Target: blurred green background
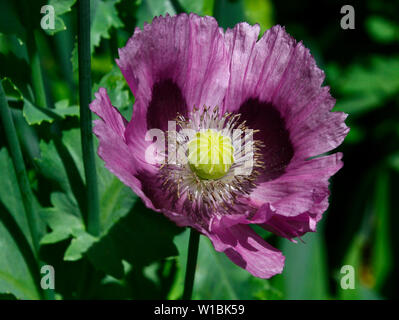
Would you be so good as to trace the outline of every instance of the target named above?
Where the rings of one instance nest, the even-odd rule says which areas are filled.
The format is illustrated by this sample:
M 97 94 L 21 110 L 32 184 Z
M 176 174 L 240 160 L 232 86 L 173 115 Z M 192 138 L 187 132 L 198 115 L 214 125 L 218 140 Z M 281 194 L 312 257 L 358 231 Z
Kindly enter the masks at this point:
M 124 46 L 136 26 L 141 27 L 156 15 L 189 12 L 214 16 L 223 28 L 232 27 L 239 22 L 259 23 L 263 32 L 275 24 L 283 25 L 292 36 L 310 49 L 318 64 L 326 73 L 325 84 L 330 86 L 332 94 L 337 100 L 335 109 L 349 114 L 347 123 L 351 130 L 343 145 L 338 148 L 344 155 L 344 166 L 332 180 L 330 206 L 318 227 L 318 232 L 306 235 L 296 244 L 265 233 L 266 240 L 281 249 L 286 257 L 284 273 L 269 280 L 256 279 L 229 261 L 226 257 L 213 249 L 208 239 L 201 237 L 199 256 L 194 288 L 194 299 L 386 299 L 398 297 L 399 235 L 397 231 L 399 216 L 399 1 L 366 0 L 362 1 L 178 0 L 91 0 L 92 81 L 94 94 L 100 85 L 107 88 L 112 102 L 129 119 L 134 99 L 114 60 L 118 56 L 117 49 Z M 41 236 L 40 259 L 55 268 L 55 299 L 178 299 L 182 294 L 187 253 L 188 231 L 177 227 L 161 215 L 147 210 L 132 192 L 103 167 L 102 161 L 96 159 L 99 184 L 101 234 L 96 238 L 86 231 L 87 216 L 79 128 L 77 53 L 76 43 L 77 21 L 77 0 L 13 1 L 0 0 L 0 75 L 17 131 L 34 196 L 33 203 Z M 40 289 L 40 271 L 32 250 L 32 242 L 3 127 L 0 123 L 0 299 L 37 299 L 45 297 Z M 56 14 L 56 29 L 50 32 L 40 29 L 40 7 L 48 3 L 54 6 Z M 340 26 L 341 6 L 351 4 L 355 10 L 355 30 L 343 30 Z M 355 271 L 355 289 L 343 290 L 340 284 L 343 275 L 340 271 L 343 265 L 352 265 Z

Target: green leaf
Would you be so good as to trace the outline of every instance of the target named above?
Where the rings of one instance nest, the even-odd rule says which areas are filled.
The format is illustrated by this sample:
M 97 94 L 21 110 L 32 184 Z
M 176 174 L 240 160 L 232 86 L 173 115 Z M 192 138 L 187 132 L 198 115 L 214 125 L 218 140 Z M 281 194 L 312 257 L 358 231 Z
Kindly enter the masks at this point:
M 399 41 L 399 25 L 380 16 L 372 16 L 367 18 L 366 23 L 366 28 L 372 38 L 378 42 L 385 43 L 390 43 L 395 41 Z
M 40 141 L 40 149 L 41 157 L 35 160 L 41 174 L 52 182 L 56 183 L 63 193 L 66 193 L 71 198 L 84 192 L 83 189 L 83 183 L 80 172 L 81 174 L 83 171 L 83 166 L 78 168 L 70 152 L 61 139 L 60 137 L 48 142 Z M 64 133 L 64 137 L 69 133 Z M 76 199 L 78 203 L 79 203 L 77 196 Z
M 204 8 L 206 4 L 207 1 L 200 0 L 196 1 L 186 0 L 178 0 L 178 2 L 185 11 L 186 12 L 190 13 L 192 12 L 197 14 L 200 15 L 204 14 Z
M 95 48 L 99 46 L 102 38 L 109 39 L 111 34 L 109 33 L 112 28 L 120 28 L 124 26 L 122 21 L 119 19 L 117 9 L 116 11 L 115 5 L 121 1 L 119 0 L 91 0 L 91 28 L 90 32 L 91 50 L 92 55 Z M 72 52 L 71 60 L 74 72 L 78 70 L 78 56 L 77 43 L 75 42 L 74 48 Z
M 245 270 L 239 267 L 229 260 L 225 254 L 216 251 L 208 238 L 201 236 L 200 241 L 198 258 L 194 284 L 193 299 L 267 299 L 275 295 L 275 290 L 270 284 L 268 280 L 256 278 Z M 168 297 L 170 299 L 180 299 L 184 288 L 184 282 L 189 234 L 189 230 L 174 238 L 179 252 L 177 259 L 178 263 L 178 274 L 172 289 Z
M 214 4 L 215 0 L 204 0 L 203 3 L 203 15 L 213 16 L 214 6 Z
M 92 14 L 91 37 L 91 46 L 96 47 L 100 45 L 101 38 L 109 39 L 110 37 L 109 32 L 111 28 L 118 28 L 123 27 L 123 22 L 119 19 L 117 9 L 116 11 L 115 5 L 121 1 L 119 0 L 107 0 L 99 1 L 101 0 L 94 1 L 92 0 L 92 11 L 94 11 Z
M 370 91 L 365 93 L 362 95 L 355 95 L 346 97 L 337 101 L 334 111 L 342 111 L 352 115 L 357 114 L 362 114 L 370 111 L 383 105 L 381 102 L 381 95 L 376 92 Z
M 144 22 L 150 23 L 155 16 L 164 15 L 168 13 L 171 15 L 175 15 L 176 11 L 172 3 L 172 1 L 168 0 L 138 0 L 138 8 L 136 12 L 136 17 L 137 21 L 136 25 L 141 28 L 143 28 Z
M 262 35 L 265 31 L 273 26 L 273 6 L 270 0 L 265 0 L 261 1 L 255 0 L 244 0 L 244 10 L 248 23 L 253 24 L 259 23 L 261 30 Z
M 27 52 L 26 47 L 21 39 L 19 39 L 16 35 L 12 34 L 4 34 L 0 33 L 0 53 L 7 55 L 10 53 L 14 54 L 17 58 L 25 60 L 27 62 L 29 61 Z
M 13 233 L 5 224 L 3 215 L 7 213 L 1 212 L 0 221 L 0 248 L 1 246 L 0 255 L 0 292 L 8 294 L 11 293 L 21 299 L 39 299 L 40 295 L 37 290 L 35 280 L 30 271 L 27 263 L 20 249 Z
M 74 199 L 66 194 L 58 192 L 54 192 L 51 196 L 51 201 L 54 207 L 41 210 L 41 217 L 52 230 L 52 232 L 45 235 L 41 240 L 41 244 L 49 244 L 58 242 L 67 239 L 71 236 L 85 230 L 84 224 L 80 215 L 79 209 Z
M 60 229 L 62 230 L 55 230 L 43 236 L 40 242 L 41 245 L 51 244 L 59 242 L 67 239 L 71 237 L 70 236 L 71 234 L 67 231 L 69 230 Z
M 273 25 L 273 7 L 270 0 L 256 1 L 258 0 L 238 0 L 234 1 L 224 0 L 219 0 L 214 2 L 214 14 L 220 26 L 224 28 L 233 28 L 238 23 L 245 21 L 251 24 L 259 24 L 261 28 L 261 34 Z
M 231 1 L 227 0 L 216 0 L 214 8 L 214 15 L 218 22 L 221 27 L 226 28 L 232 28 L 238 23 L 246 20 L 244 9 L 244 0 Z
M 16 85 L 8 78 L 4 78 L 2 81 L 3 86 L 8 100 L 17 101 L 23 101 L 24 104 L 23 109 L 23 114 L 25 118 L 29 125 L 39 124 L 39 125 L 43 122 L 49 122 L 51 123 L 55 120 L 65 119 L 68 116 L 79 116 L 79 106 L 69 106 L 69 101 L 66 99 L 56 102 L 53 109 L 44 108 L 36 106 L 27 99 L 24 98 L 22 93 Z
M 261 1 L 255 0 L 238 0 L 234 1 L 226 0 L 219 0 L 214 2 L 214 14 L 220 26 L 224 28 L 233 28 L 238 23 L 245 21 L 251 24 L 259 24 L 261 29 L 261 34 L 267 29 L 269 29 L 273 24 L 273 6 L 270 0 L 265 0 Z
M 81 231 L 86 230 L 79 214 L 79 210 L 76 204 L 73 204 L 66 194 L 57 192 L 56 192 L 51 195 L 51 201 L 54 207 L 41 210 L 41 216 L 43 219 L 52 230 L 52 232 L 44 236 L 41 241 L 42 244 L 54 243 L 66 239 L 70 236 L 77 234 Z
M 72 6 L 76 3 L 76 0 L 49 0 L 48 3 L 48 4 L 53 6 L 55 11 L 56 15 L 60 16 L 72 10 Z
M 106 237 L 97 242 L 89 249 L 87 254 L 89 259 L 96 268 L 103 271 L 108 274 L 120 280 L 124 275 L 123 262 L 117 247 L 118 244 Z
M 29 97 L 31 96 L 31 89 L 27 87 L 29 87 L 29 83 L 31 80 L 31 69 L 29 64 L 24 56 L 26 54 L 26 50 L 20 49 L 21 53 L 17 55 L 14 51 L 9 51 L 5 53 L 0 50 L 0 78 L 3 78 L 2 82 L 4 83 L 5 87 L 5 91 L 7 98 L 10 98 L 10 93 L 11 93 L 11 98 L 16 98 L 17 102 L 20 97 L 21 91 L 24 96 Z M 10 49 L 1 48 L 6 51 Z M 7 36 L 8 39 L 12 36 Z M 16 87 L 11 89 L 10 87 Z M 19 93 L 15 92 L 19 90 Z
M 122 259 L 128 262 L 135 268 L 140 269 L 162 259 L 177 255 L 177 251 L 172 238 L 181 231 L 175 224 L 162 215 L 146 208 L 142 202 L 138 201 L 130 213 L 115 223 L 107 235 L 93 245 L 88 252 L 88 257 L 97 268 L 117 278 L 122 277 Z
M 8 78 L 4 78 L 1 82 L 2 82 L 3 88 L 5 92 L 7 99 L 7 100 L 16 101 L 21 101 L 23 100 L 23 96 L 21 92 L 13 82 Z
M 6 149 L 2 148 L 0 152 L 0 177 L 2 177 L 2 181 L 0 184 L 0 200 L 8 211 L 12 216 L 19 228 L 22 232 L 27 240 L 31 243 L 30 233 L 27 220 L 25 214 L 25 210 L 22 203 L 22 200 L 15 173 L 13 164 Z
M 43 210 L 42 214 L 47 223 L 51 229 L 56 230 L 60 229 L 67 230 L 72 234 L 74 230 L 84 230 L 84 226 L 81 220 L 78 207 L 71 200 L 66 194 L 58 192 L 51 193 L 51 201 L 57 210 L 54 210 L 54 208 L 50 208 Z
M 14 34 L 21 39 L 25 39 L 25 31 L 15 7 L 15 2 L 5 1 L 0 1 L 0 32 L 6 34 Z
M 83 231 L 73 235 L 75 236 L 72 240 L 70 245 L 67 249 L 64 256 L 64 260 L 67 261 L 75 261 L 81 259 L 83 254 L 90 248 L 97 239 L 86 232 Z
M 0 294 L 0 300 L 17 300 L 17 298 L 12 294 L 6 293 L 8 294 Z
M 15 172 L 10 158 L 5 147 L 0 152 L 0 175 L 2 179 L 0 186 L 0 281 L 0 293 L 5 294 L 11 294 L 20 299 L 40 299 L 40 293 L 38 292 L 37 267 L 31 249 L 30 238 L 27 225 L 25 218 L 20 196 L 17 192 L 18 188 L 15 176 Z
M 54 35 L 58 32 L 63 31 L 67 29 L 64 22 L 61 17 L 64 14 L 71 11 L 72 6 L 75 4 L 76 0 L 49 0 L 47 5 L 50 5 L 54 7 L 55 19 L 55 29 L 46 29 L 45 32 L 50 35 Z
M 47 122 L 51 123 L 55 120 L 59 120 L 64 119 L 68 116 L 79 116 L 79 107 L 75 106 L 67 106 L 69 101 L 65 100 L 60 101 L 55 104 L 55 109 L 44 108 L 36 106 L 26 99 L 24 100 L 23 114 L 25 118 L 29 125 L 33 125 L 37 124 L 39 125 L 43 122 Z
M 209 16 L 213 16 L 213 12 L 214 4 L 215 0 L 200 0 L 196 1 L 188 0 L 177 0 L 178 2 L 178 6 L 172 1 L 172 5 L 175 5 L 175 7 L 180 7 L 186 12 L 189 13 L 196 13 L 196 14 L 205 16 L 205 15 Z M 165 9 L 169 10 L 169 7 Z M 170 11 L 166 11 L 164 12 L 168 12 Z
M 122 109 L 129 108 L 129 111 L 131 111 L 133 103 L 133 98 L 131 94 L 130 95 L 130 90 L 125 79 L 120 70 L 118 66 L 114 66 L 111 71 L 104 75 L 101 79 L 99 83 L 94 84 L 93 89 L 93 94 L 98 91 L 100 87 L 106 88 L 112 104 L 114 106 L 121 110 Z M 126 109 L 122 111 L 127 111 Z
M 116 222 L 127 214 L 137 200 L 137 196 L 134 195 L 130 188 L 126 187 L 117 177 L 110 176 L 108 172 L 102 175 L 98 178 L 103 182 L 100 188 L 100 222 L 102 233 L 105 234 Z
M 399 92 L 399 61 L 399 57 L 395 56 L 391 57 L 374 56 L 370 60 L 369 66 L 359 65 L 360 64 L 352 65 L 345 71 L 338 74 L 335 69 L 336 88 L 342 97 L 338 99 L 334 111 L 342 111 L 352 114 L 350 115 L 362 114 L 376 108 L 383 106 L 385 101 L 389 99 Z
M 82 212 L 86 207 L 84 193 L 84 175 L 80 137 L 80 132 L 77 128 L 64 132 L 60 139 L 46 143 L 42 141 L 40 145 L 41 157 L 37 162 L 41 172 L 44 176 L 58 184 L 62 192 L 56 192 L 51 195 L 51 202 L 53 207 L 42 210 L 42 215 L 52 231 L 42 239 L 42 244 L 54 243 L 72 237 L 73 239 L 65 254 L 65 259 L 70 261 L 80 259 L 85 252 L 92 246 L 96 239 L 90 236 L 86 231 Z M 102 160 L 96 156 L 96 163 L 98 175 L 98 183 L 100 198 L 100 217 L 101 237 L 105 236 L 114 225 L 130 211 L 137 199 L 131 190 L 105 168 Z

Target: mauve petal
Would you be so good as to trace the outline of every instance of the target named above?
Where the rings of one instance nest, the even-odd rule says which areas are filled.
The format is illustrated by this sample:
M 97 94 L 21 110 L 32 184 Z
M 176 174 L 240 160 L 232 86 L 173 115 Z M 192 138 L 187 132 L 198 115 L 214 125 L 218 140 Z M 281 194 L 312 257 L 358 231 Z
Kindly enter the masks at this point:
M 252 199 L 244 198 L 242 199 L 244 207 L 246 201 L 247 208 L 243 209 L 242 214 L 233 214 L 229 215 L 217 216 L 213 217 L 210 222 L 210 229 L 211 233 L 216 227 L 216 229 L 220 227 L 224 228 L 228 228 L 235 225 L 242 224 L 261 224 L 270 219 L 271 213 L 275 213 L 275 209 L 268 203 L 264 203 L 260 208 L 250 201 Z
M 214 226 L 223 225 L 227 227 L 238 224 L 259 224 L 278 235 L 286 237 L 290 239 L 303 234 L 302 230 L 315 231 L 316 224 L 320 219 L 324 211 L 328 208 L 329 184 L 328 179 L 333 175 L 341 168 L 343 164 L 341 160 L 343 154 L 337 153 L 332 155 L 316 158 L 311 160 L 294 163 L 290 163 L 287 172 L 278 178 L 270 181 L 259 184 L 246 201 L 248 208 L 257 208 L 255 214 L 250 210 L 244 211 L 239 215 L 227 215 L 213 219 L 212 224 Z M 299 223 L 304 224 L 299 227 Z
M 265 278 L 269 278 L 282 272 L 285 259 L 281 252 L 271 246 L 258 235 L 247 225 L 237 225 L 226 227 L 220 226 L 213 228 L 211 232 L 207 234 L 211 240 L 216 250 L 223 252 L 236 264 L 249 272 L 256 277 Z
M 240 119 L 244 121 L 249 128 L 259 131 L 252 135 L 254 139 L 262 142 L 259 152 L 262 154 L 262 159 L 264 163 L 264 169 L 261 174 L 257 179 L 257 183 L 261 183 L 278 177 L 283 173 L 293 157 L 294 151 L 290 138 L 290 134 L 285 128 L 285 124 L 277 109 L 273 107 L 270 103 L 261 102 L 256 99 L 250 99 L 243 103 L 238 111 L 241 115 Z
M 297 158 L 305 159 L 334 149 L 342 142 L 348 131 L 344 122 L 346 115 L 338 112 L 329 112 L 335 104 L 327 87 L 321 88 L 324 77 L 324 72 L 318 68 L 313 57 L 301 42 L 297 43 L 281 26 L 276 26 L 266 31 L 262 38 L 256 42 L 257 28 L 249 26 L 244 23 L 236 25 L 234 29 L 226 31 L 225 39 L 230 51 L 230 65 L 231 77 L 224 104 L 224 108 L 231 111 L 238 111 L 245 102 L 250 99 L 257 99 L 261 102 L 273 105 L 283 118 Z M 246 50 L 242 50 L 243 46 L 246 46 Z
M 140 156 L 140 152 L 133 152 L 125 142 L 125 131 L 126 121 L 116 108 L 112 105 L 105 89 L 100 87 L 99 92 L 95 93 L 96 98 L 90 105 L 91 110 L 99 116 L 102 120 L 95 120 L 93 131 L 99 139 L 98 155 L 104 162 L 106 167 L 125 184 L 131 188 L 143 201 L 147 207 L 158 212 L 162 212 L 179 226 L 194 226 L 191 220 L 181 213 L 171 210 L 170 198 L 168 200 L 168 194 L 164 192 L 161 186 L 156 167 L 145 162 Z M 198 228 L 200 232 L 203 229 Z
M 125 134 L 127 142 L 132 151 L 138 153 L 139 160 L 145 162 L 145 152 L 153 141 L 145 141 L 145 135 L 149 129 L 155 128 L 163 131 L 167 131 L 167 122 L 176 118 L 178 113 L 186 116 L 193 107 L 213 106 L 220 105 L 225 94 L 229 77 L 228 70 L 228 56 L 224 45 L 223 32 L 219 28 L 216 20 L 211 17 L 200 17 L 194 14 L 183 14 L 175 16 L 155 17 L 151 24 L 145 24 L 143 30 L 137 29 L 124 48 L 119 50 L 120 57 L 117 62 L 135 97 L 135 102 L 132 119 L 129 123 Z
M 328 93 L 323 94 L 329 96 L 324 98 L 323 105 L 316 106 L 317 109 L 310 112 L 306 115 L 306 119 L 302 121 L 298 118 L 292 120 L 292 128 L 288 128 L 293 146 L 294 146 L 295 152 L 293 160 L 300 159 L 305 159 L 311 157 L 316 156 L 334 149 L 342 143 L 350 129 L 346 126 L 345 121 L 347 114 L 340 112 L 319 111 L 328 104 L 328 108 L 332 108 L 335 102 Z M 328 92 L 328 88 L 324 88 Z
M 285 174 L 274 181 L 267 182 L 260 185 L 251 196 L 251 202 L 258 205 L 260 210 L 255 214 L 263 220 L 259 225 L 275 234 L 292 240 L 296 237 L 299 237 L 308 232 L 315 232 L 317 224 L 328 207 L 329 185 L 328 179 L 342 167 L 342 154 L 338 153 L 332 155 L 318 158 L 306 161 L 301 164 L 291 164 L 292 168 Z
M 171 117 L 176 117 L 177 112 L 184 113 L 184 110 L 178 107 L 186 106 L 179 89 L 172 83 L 168 82 L 155 85 L 154 91 L 158 92 L 155 98 L 151 100 L 148 107 L 141 97 L 137 97 L 135 103 L 131 121 L 128 124 L 125 133 L 126 142 L 131 151 L 141 163 L 154 166 L 154 170 L 159 170 L 159 161 L 154 158 L 155 154 L 161 155 L 165 153 L 165 148 L 167 140 L 168 120 L 171 120 Z M 149 147 L 154 147 L 154 153 L 149 153 Z M 158 148 L 156 142 L 160 142 L 161 149 Z M 157 116 L 157 112 L 162 113 L 161 117 Z M 152 134 L 156 134 L 156 138 L 152 138 Z M 156 110 L 156 112 L 150 112 Z
M 224 103 L 224 110 L 229 111 L 236 111 L 243 101 L 250 95 L 248 91 L 252 87 L 247 83 L 253 83 L 254 79 L 253 73 L 248 70 L 254 58 L 252 54 L 258 38 L 260 29 L 259 25 L 252 26 L 244 22 L 236 25 L 234 29 L 227 29 L 225 35 L 225 41 L 229 54 L 231 60 L 230 65 L 230 73 L 229 84 Z
M 270 215 L 270 219 L 266 222 L 259 225 L 269 231 L 279 236 L 284 237 L 291 240 L 291 241 L 296 242 L 293 238 L 301 236 L 308 232 L 316 232 L 316 227 L 317 221 L 315 215 L 308 212 L 303 213 L 299 215 L 292 217 L 288 217 L 271 212 Z
M 90 109 L 96 114 L 116 133 L 121 137 L 124 138 L 124 133 L 127 123 L 126 119 L 121 115 L 117 109 L 113 107 L 109 98 L 107 92 L 105 88 L 99 88 L 99 91 L 95 95 L 95 99 L 90 105 Z
M 113 107 L 105 89 L 101 88 L 95 95 L 96 99 L 90 104 L 90 109 L 102 119 L 93 121 L 95 125 L 93 129 L 94 134 L 98 137 L 99 141 L 98 154 L 104 162 L 106 167 L 124 183 L 132 189 L 137 195 L 141 197 L 146 205 L 150 208 L 154 209 L 153 205 L 146 195 L 142 192 L 142 184 L 135 176 L 138 170 L 142 170 L 145 168 L 138 164 L 137 160 L 130 151 L 124 140 L 124 134 L 126 121 L 115 107 Z
M 159 178 L 159 176 L 147 171 L 139 171 L 136 176 L 141 182 L 142 191 L 151 199 L 153 206 L 158 212 L 162 212 L 179 226 L 191 226 L 197 228 L 201 233 L 204 229 L 193 220 L 189 210 L 185 206 L 185 196 L 182 195 L 177 202 L 175 195 L 165 191 L 164 185 L 162 187 L 163 180 Z
M 278 214 L 286 216 L 296 216 L 310 210 L 314 205 L 323 201 L 328 194 L 328 179 L 342 167 L 342 153 L 337 153 L 331 155 L 300 162 L 291 162 L 287 168 L 285 173 L 276 179 L 259 184 L 251 194 L 251 201 L 259 206 L 265 203 L 270 203 L 276 210 Z
M 149 105 L 153 92 L 154 84 L 170 79 L 180 90 L 190 111 L 194 106 L 199 107 L 220 105 L 224 96 L 229 77 L 228 71 L 228 58 L 223 40 L 223 33 L 219 28 L 216 20 L 212 17 L 200 17 L 194 14 L 181 14 L 176 16 L 155 17 L 151 24 L 145 24 L 143 30 L 136 29 L 134 34 L 125 47 L 119 50 L 120 58 L 117 62 L 131 89 L 136 98 L 143 99 L 143 104 L 139 106 L 145 109 Z M 159 110 L 158 114 L 151 117 L 162 116 L 165 110 Z

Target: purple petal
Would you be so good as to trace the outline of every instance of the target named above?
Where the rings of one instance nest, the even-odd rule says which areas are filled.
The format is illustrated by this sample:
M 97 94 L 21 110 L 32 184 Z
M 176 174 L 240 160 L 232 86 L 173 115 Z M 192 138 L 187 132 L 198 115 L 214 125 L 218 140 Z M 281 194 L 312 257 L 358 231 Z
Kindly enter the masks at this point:
M 254 60 L 253 54 L 260 29 L 259 25 L 252 26 L 246 23 L 238 23 L 234 29 L 227 29 L 225 35 L 225 41 L 230 57 L 230 74 L 228 90 L 226 94 L 224 105 L 226 111 L 236 111 L 241 104 L 252 94 L 251 88 L 253 87 L 255 78 L 251 69 L 251 64 Z
M 171 17 L 169 15 L 154 18 L 152 24 L 146 24 L 142 30 L 137 29 L 125 47 L 119 50 L 120 58 L 117 62 L 120 67 L 136 98 L 143 101 L 139 104 L 139 108 L 148 108 L 152 99 L 158 99 L 154 94 L 154 85 L 168 81 L 178 88 L 185 102 L 185 108 L 191 110 L 194 106 L 199 107 L 220 105 L 224 96 L 229 76 L 226 70 L 228 66 L 228 59 L 223 40 L 223 34 L 214 18 L 210 17 L 200 17 L 194 14 L 183 14 Z M 151 118 L 158 117 L 164 117 L 168 106 L 160 106 L 151 112 Z M 177 90 L 173 89 L 168 96 L 163 97 L 167 99 L 175 94 Z M 161 92 L 167 90 L 167 86 L 160 89 Z
M 98 154 L 105 163 L 106 167 L 124 183 L 131 188 L 139 196 L 140 196 L 148 207 L 154 208 L 151 202 L 142 190 L 142 184 L 135 176 L 138 170 L 143 168 L 139 164 L 133 153 L 131 153 L 125 141 L 124 134 L 126 125 L 126 121 L 116 108 L 112 106 L 106 91 L 103 87 L 95 95 L 96 99 L 90 104 L 90 109 L 99 116 L 102 120 L 95 120 L 93 131 L 99 140 Z
M 226 71 L 228 64 L 228 58 L 224 44 L 223 34 L 214 18 L 210 17 L 200 17 L 194 14 L 182 14 L 172 17 L 168 15 L 154 18 L 153 22 L 144 26 L 143 30 L 137 29 L 125 47 L 119 50 L 120 58 L 117 62 L 135 97 L 135 102 L 132 119 L 127 126 L 125 136 L 130 149 L 137 154 L 140 161 L 145 162 L 144 155 L 152 141 L 144 141 L 147 130 L 154 128 L 166 131 L 169 120 L 175 120 L 178 113 L 185 115 L 195 106 L 201 108 L 205 105 L 210 106 L 220 105 L 224 97 L 229 75 Z
M 95 95 L 95 99 L 90 105 L 90 109 L 102 119 L 110 128 L 113 131 L 122 138 L 124 137 L 124 133 L 127 122 L 125 118 L 121 115 L 117 109 L 113 107 L 109 98 L 107 92 L 105 88 L 99 88 L 99 91 Z
M 112 105 L 105 89 L 101 87 L 95 95 L 96 98 L 90 105 L 91 110 L 97 114 L 102 120 L 94 120 L 95 126 L 93 130 L 99 140 L 98 154 L 104 162 L 106 167 L 124 183 L 132 189 L 144 202 L 147 207 L 158 212 L 163 212 L 172 220 L 181 226 L 192 225 L 191 221 L 184 215 L 171 210 L 170 205 L 170 200 L 167 199 L 167 193 L 163 192 L 157 174 L 157 168 L 141 160 L 138 152 L 132 152 L 131 148 L 127 144 L 125 140 L 126 121 L 116 108 Z
M 291 142 L 289 132 L 286 130 L 284 121 L 277 110 L 271 104 L 262 102 L 254 99 L 250 99 L 243 103 L 238 111 L 241 115 L 240 119 L 246 121 L 246 125 L 253 130 L 258 130 L 258 132 L 253 135 L 254 139 L 261 141 L 263 145 L 259 151 L 263 155 L 264 169 L 261 175 L 257 180 L 258 183 L 264 182 L 278 177 L 285 171 L 286 167 L 292 159 L 294 152 Z
M 249 128 L 262 130 L 254 136 L 265 144 L 261 151 L 264 159 L 264 171 L 257 181 L 258 186 L 250 196 L 251 201 L 260 211 L 267 221 L 265 227 L 280 235 L 290 238 L 314 230 L 319 219 L 328 206 L 328 178 L 342 167 L 341 154 L 309 160 L 309 158 L 329 151 L 340 145 L 349 130 L 344 123 L 346 115 L 338 112 L 330 112 L 335 102 L 331 96 L 328 87 L 321 87 L 324 77 L 323 71 L 318 68 L 313 57 L 301 42 L 297 43 L 282 27 L 276 26 L 267 31 L 261 39 L 257 42 L 258 28 L 242 23 L 227 31 L 225 37 L 230 56 L 230 80 L 224 103 L 225 110 L 241 113 Z
M 251 201 L 260 205 L 264 203 L 269 203 L 281 214 L 287 216 L 295 216 L 309 210 L 314 204 L 322 201 L 328 193 L 328 179 L 342 167 L 342 153 L 337 153 L 332 155 L 313 159 L 296 163 L 290 163 L 286 170 L 286 173 L 274 180 L 262 183 L 251 193 Z
M 288 217 L 272 213 L 268 221 L 259 225 L 269 231 L 279 236 L 281 236 L 296 242 L 293 238 L 299 237 L 308 232 L 316 232 L 316 225 L 317 221 L 315 217 L 310 212 L 306 212 L 296 216 L 292 217 Z
M 321 88 L 324 77 L 323 71 L 319 69 L 308 49 L 285 32 L 284 28 L 276 26 L 268 30 L 258 42 L 257 40 L 258 28 L 243 23 L 238 25 L 232 30 L 227 30 L 225 38 L 230 50 L 230 79 L 224 106 L 226 110 L 242 112 L 251 112 L 251 108 L 242 109 L 243 105 L 250 100 L 275 108 L 284 122 L 284 127 L 280 127 L 289 133 L 290 144 L 284 143 L 285 149 L 292 148 L 295 154 L 295 158 L 305 159 L 334 149 L 341 143 L 349 130 L 344 123 L 346 115 L 339 112 L 330 112 L 335 102 L 332 98 L 327 87 Z M 266 114 L 259 114 L 259 123 L 267 120 Z M 274 156 L 278 158 L 284 158 L 283 154 Z
M 267 218 L 260 224 L 266 229 L 278 235 L 291 239 L 291 238 L 300 236 L 309 231 L 316 231 L 316 224 L 320 220 L 323 213 L 328 207 L 329 185 L 328 179 L 342 167 L 341 152 L 331 155 L 297 163 L 290 164 L 285 174 L 274 180 L 262 183 L 257 187 L 251 195 L 251 201 L 259 206 L 262 212 L 257 215 Z M 264 204 L 268 204 L 267 208 Z
M 224 252 L 233 262 L 253 275 L 262 278 L 269 278 L 282 272 L 285 258 L 282 253 L 268 244 L 247 225 L 237 225 L 226 227 L 220 225 L 212 230 L 208 235 L 211 240 L 216 250 Z

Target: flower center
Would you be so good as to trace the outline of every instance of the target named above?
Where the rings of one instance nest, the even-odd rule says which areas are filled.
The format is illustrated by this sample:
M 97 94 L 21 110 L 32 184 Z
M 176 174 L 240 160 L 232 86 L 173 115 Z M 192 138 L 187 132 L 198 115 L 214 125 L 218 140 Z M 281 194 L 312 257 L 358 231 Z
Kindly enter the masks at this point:
M 221 115 L 218 107 L 211 108 L 205 107 L 201 109 L 194 108 L 187 118 L 177 113 L 176 122 L 180 130 L 171 130 L 172 143 L 168 144 L 166 155 L 168 159 L 160 168 L 160 178 L 164 190 L 173 200 L 173 206 L 183 206 L 188 214 L 196 221 L 206 221 L 216 215 L 228 215 L 255 210 L 248 202 L 247 197 L 256 186 L 256 181 L 263 167 L 263 154 L 258 151 L 263 146 L 261 141 L 253 139 L 253 134 L 258 131 L 247 128 L 244 121 L 240 121 L 240 114 L 226 112 Z
M 208 130 L 197 132 L 196 134 L 188 143 L 188 160 L 191 170 L 201 179 L 214 180 L 224 177 L 234 162 L 234 148 L 230 137 L 222 135 L 221 133 L 212 129 L 206 129 Z

